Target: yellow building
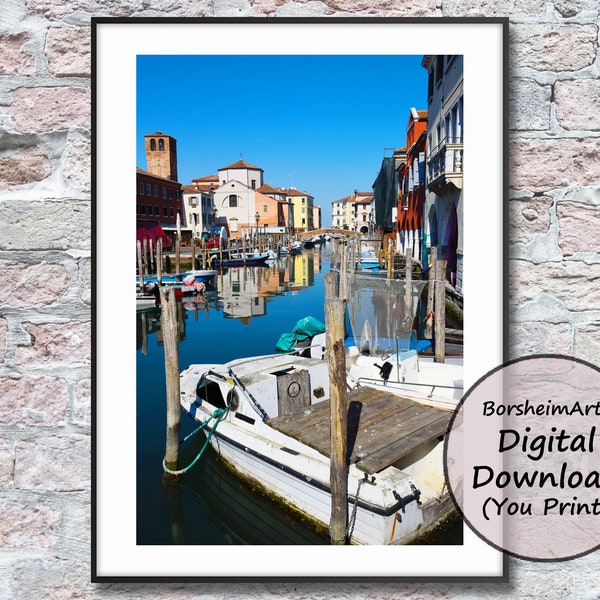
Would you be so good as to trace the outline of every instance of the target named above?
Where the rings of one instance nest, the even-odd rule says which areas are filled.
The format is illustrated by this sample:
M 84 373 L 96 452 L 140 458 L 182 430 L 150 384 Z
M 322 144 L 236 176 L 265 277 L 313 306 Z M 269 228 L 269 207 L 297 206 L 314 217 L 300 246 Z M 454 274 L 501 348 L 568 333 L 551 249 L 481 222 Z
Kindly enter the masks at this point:
M 292 203 L 294 207 L 294 228 L 296 232 L 301 231 L 309 231 L 314 229 L 313 216 L 313 211 L 314 197 L 307 193 L 306 191 L 302 192 L 293 188 L 284 189 L 287 201 Z

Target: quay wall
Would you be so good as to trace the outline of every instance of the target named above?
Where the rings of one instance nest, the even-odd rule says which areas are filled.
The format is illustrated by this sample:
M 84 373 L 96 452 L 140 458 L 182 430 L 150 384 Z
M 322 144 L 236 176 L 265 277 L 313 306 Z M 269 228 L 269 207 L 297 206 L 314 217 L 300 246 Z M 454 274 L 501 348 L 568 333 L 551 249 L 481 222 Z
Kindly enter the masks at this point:
M 398 598 L 600 598 L 600 553 L 561 563 L 539 564 L 510 559 L 510 583 L 479 584 L 393 583 L 325 583 L 97 584 L 90 583 L 91 393 L 91 128 L 90 17 L 267 16 L 510 17 L 509 96 L 509 335 L 510 359 L 533 353 L 561 353 L 600 364 L 599 248 L 600 210 L 600 103 L 599 8 L 596 0 L 371 0 L 158 0 L 152 4 L 123 0 L 9 0 L 3 4 L 0 23 L 0 599 L 221 598 Z

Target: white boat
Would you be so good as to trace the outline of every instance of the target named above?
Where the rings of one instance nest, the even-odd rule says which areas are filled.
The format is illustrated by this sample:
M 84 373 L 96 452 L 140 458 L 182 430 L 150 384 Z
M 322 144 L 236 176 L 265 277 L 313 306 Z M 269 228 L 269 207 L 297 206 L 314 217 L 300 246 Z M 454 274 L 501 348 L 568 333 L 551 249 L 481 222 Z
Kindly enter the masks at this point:
M 193 419 L 204 425 L 204 431 L 215 451 L 241 475 L 251 480 L 292 508 L 325 527 L 329 525 L 331 512 L 330 469 L 330 422 L 328 365 L 324 359 L 277 354 L 236 360 L 223 364 L 192 364 L 180 374 L 181 406 Z M 450 418 L 449 413 L 421 405 L 380 390 L 365 387 L 348 392 L 348 522 L 346 541 L 355 544 L 406 544 L 424 533 L 453 509 L 444 483 L 442 438 Z
M 415 331 L 411 331 L 404 336 L 388 341 L 381 350 L 381 339 L 378 351 L 369 347 L 361 351 L 352 338 L 346 345 L 346 364 L 349 388 L 365 386 L 385 390 L 393 394 L 412 399 L 420 404 L 434 407 L 447 411 L 454 411 L 463 396 L 463 356 L 446 357 L 444 363 L 435 362 L 433 358 L 420 355 Z M 310 346 L 310 356 L 324 358 L 325 333 L 314 336 L 305 346 Z M 305 352 L 306 348 L 298 347 L 297 352 Z

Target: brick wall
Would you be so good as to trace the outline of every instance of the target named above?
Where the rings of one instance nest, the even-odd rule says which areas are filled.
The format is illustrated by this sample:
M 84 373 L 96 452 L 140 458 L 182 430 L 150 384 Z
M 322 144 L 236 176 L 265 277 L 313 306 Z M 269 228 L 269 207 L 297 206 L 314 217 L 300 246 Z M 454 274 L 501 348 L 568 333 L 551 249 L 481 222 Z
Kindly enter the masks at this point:
M 599 248 L 598 237 L 600 193 L 600 59 L 598 53 L 599 10 L 597 0 L 448 0 L 443 3 L 432 0 L 310 0 L 306 2 L 279 0 L 155 1 L 151 9 L 130 0 L 9 0 L 3 4 L 0 25 L 0 598 L 230 598 L 234 597 L 341 598 L 596 598 L 600 596 L 600 558 L 597 553 L 565 563 L 543 565 L 513 560 L 511 584 L 323 584 L 135 585 L 92 585 L 90 581 L 90 302 L 90 16 L 336 16 L 346 15 L 397 16 L 510 16 L 510 301 L 511 357 L 537 352 L 565 353 L 600 364 Z

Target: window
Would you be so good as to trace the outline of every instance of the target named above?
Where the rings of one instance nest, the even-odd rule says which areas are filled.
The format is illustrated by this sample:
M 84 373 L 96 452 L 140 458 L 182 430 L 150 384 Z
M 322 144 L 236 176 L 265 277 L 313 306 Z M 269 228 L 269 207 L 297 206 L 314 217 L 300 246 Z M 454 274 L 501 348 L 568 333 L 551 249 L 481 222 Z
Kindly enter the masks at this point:
M 139 193 L 142 195 L 144 195 L 144 183 L 140 183 L 139 186 Z
M 173 189 L 171 188 L 170 187 L 168 191 L 169 197 L 169 199 L 173 199 Z
M 231 195 L 227 198 L 229 198 L 229 207 L 232 208 L 237 208 L 238 206 L 238 199 L 237 195 Z
M 149 183 L 147 183 L 146 186 L 146 191 L 148 196 L 151 196 L 151 192 L 152 192 L 151 188 L 151 184 Z
M 162 186 L 162 195 L 163 199 L 167 199 L 167 191 L 165 186 Z
M 168 211 L 168 207 L 163 207 L 163 215 L 164 217 L 168 217 L 169 213 Z
M 148 205 L 148 215 L 152 215 L 153 214 L 152 211 L 152 206 L 150 205 Z
M 172 206 L 170 209 L 170 216 L 173 217 L 174 215 L 174 210 Z
M 155 150 L 156 152 L 156 141 L 155 139 L 151 139 L 150 142 L 150 150 L 154 152 Z
M 155 216 L 159 216 L 160 215 L 160 211 L 159 206 L 155 206 L 155 213 L 154 211 Z
M 263 205 L 263 212 L 266 213 L 268 212 L 268 205 Z
M 159 139 L 159 151 L 164 152 L 165 148 L 164 141 L 164 139 Z
M 140 214 L 145 215 L 146 213 L 146 205 L 142 204 L 140 206 Z
M 154 196 L 157 197 L 158 197 L 158 185 L 155 184 L 154 187 Z
M 252 189 L 256 189 L 256 180 L 254 179 L 252 180 L 251 181 L 251 187 Z

